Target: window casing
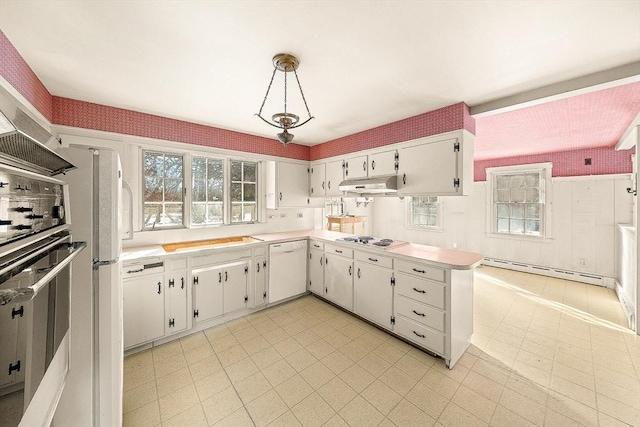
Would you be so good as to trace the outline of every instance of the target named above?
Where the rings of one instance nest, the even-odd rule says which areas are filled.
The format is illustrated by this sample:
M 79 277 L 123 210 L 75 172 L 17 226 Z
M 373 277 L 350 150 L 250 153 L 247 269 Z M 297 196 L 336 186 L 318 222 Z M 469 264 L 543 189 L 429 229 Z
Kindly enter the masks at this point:
M 224 161 L 221 159 L 202 157 L 193 157 L 191 160 L 192 181 L 191 204 L 191 225 L 215 225 L 224 223 Z
M 528 165 L 487 169 L 487 176 L 490 213 L 489 217 L 491 222 L 488 232 L 497 235 L 544 238 L 549 225 L 549 192 L 551 172 L 551 163 Z
M 437 196 L 418 196 L 408 198 L 408 226 L 413 227 L 429 229 L 442 229 L 442 204 L 441 199 Z
M 256 162 L 251 162 L 235 160 L 230 160 L 230 194 L 231 208 L 230 223 L 241 223 L 256 222 L 258 218 L 258 212 L 257 193 L 258 189 L 257 184 L 258 166 Z
M 168 228 L 184 226 L 184 161 L 183 156 L 179 154 L 150 151 L 143 151 L 143 225 L 145 229 Z

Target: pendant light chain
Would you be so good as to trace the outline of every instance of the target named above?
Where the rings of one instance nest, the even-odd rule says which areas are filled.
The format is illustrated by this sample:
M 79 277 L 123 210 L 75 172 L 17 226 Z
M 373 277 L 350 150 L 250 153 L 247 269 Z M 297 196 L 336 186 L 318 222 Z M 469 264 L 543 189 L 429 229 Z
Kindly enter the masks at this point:
M 310 118 L 312 117 L 306 101 L 306 99 L 299 80 L 296 70 L 294 69 L 293 71 L 296 78 L 304 104 L 307 111 L 308 115 Z M 286 108 L 285 111 L 286 113 Z
M 261 116 L 262 112 L 272 85 L 277 69 L 274 66 L 274 70 L 264 98 L 258 114 L 256 115 Z
M 287 72 L 284 72 L 284 110 L 285 116 L 287 113 Z M 286 127 L 285 128 L 286 130 Z

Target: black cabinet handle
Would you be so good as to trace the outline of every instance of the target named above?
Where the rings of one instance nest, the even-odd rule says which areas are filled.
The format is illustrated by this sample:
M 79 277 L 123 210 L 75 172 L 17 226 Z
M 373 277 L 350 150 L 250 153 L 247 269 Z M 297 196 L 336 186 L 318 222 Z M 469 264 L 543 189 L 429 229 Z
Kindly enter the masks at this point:
M 12 225 L 13 221 L 14 220 L 0 220 L 0 226 L 7 225 Z
M 313 191 L 313 187 L 311 187 L 311 192 L 313 195 L 314 189 Z
M 373 171 L 375 168 L 375 160 L 372 160 L 371 165 Z
M 421 270 L 414 268 L 413 267 L 413 271 L 423 274 L 427 273 L 426 272 L 425 270 Z
M 413 290 L 419 293 L 425 294 L 426 292 L 427 291 L 416 289 L 414 286 Z
M 144 268 L 139 268 L 141 269 L 131 270 L 127 271 L 127 275 L 128 274 L 136 273 L 144 271 Z
M 158 292 L 156 293 L 161 294 L 161 282 L 158 282 Z
M 360 268 L 358 268 L 357 273 L 357 277 L 359 278 L 361 277 L 361 273 Z
M 414 310 L 413 309 L 413 313 L 419 316 L 424 317 L 425 317 L 425 314 L 424 313 L 420 313 Z
M 341 250 L 337 250 L 336 248 L 335 252 L 338 253 L 343 253 L 343 251 Z
M 184 277 L 181 277 L 181 289 L 184 289 Z
M 279 195 L 279 199 L 281 202 L 282 198 L 282 192 L 280 192 Z
M 329 190 L 331 187 L 330 183 L 331 185 L 331 183 L 329 180 L 327 184 Z
M 368 259 L 373 262 L 378 262 L 378 259 L 371 258 L 369 257 Z
M 323 257 L 320 257 L 320 264 L 322 267 L 323 263 Z
M 263 261 L 263 268 L 265 268 L 266 270 L 267 265 L 267 261 L 265 261 L 267 260 Z
M 403 184 L 406 184 L 406 174 L 403 174 L 403 179 L 402 177 L 403 181 Z
M 21 362 L 19 359 L 15 365 L 10 363 L 9 365 L 8 374 L 11 375 L 13 371 L 19 372 L 21 368 Z
M 321 247 L 317 244 L 312 245 L 317 248 L 319 248 Z
M 363 163 L 363 171 L 366 171 L 366 167 L 367 163 L 365 160 Z
M 425 337 L 425 335 L 420 334 L 415 331 L 412 331 L 415 335 L 419 337 L 424 339 Z
M 228 273 L 229 272 L 225 271 L 225 282 L 228 281 Z
M 322 188 L 324 191 L 325 187 L 325 183 L 323 180 L 322 184 Z
M 260 262 L 258 262 L 257 265 L 257 272 L 260 272 Z
M 352 266 L 349 266 L 349 274 L 351 277 L 352 273 Z
M 222 274 L 223 273 L 219 272 L 219 283 L 222 283 Z
M 312 255 L 310 252 L 309 254 L 309 258 L 311 261 L 312 257 Z

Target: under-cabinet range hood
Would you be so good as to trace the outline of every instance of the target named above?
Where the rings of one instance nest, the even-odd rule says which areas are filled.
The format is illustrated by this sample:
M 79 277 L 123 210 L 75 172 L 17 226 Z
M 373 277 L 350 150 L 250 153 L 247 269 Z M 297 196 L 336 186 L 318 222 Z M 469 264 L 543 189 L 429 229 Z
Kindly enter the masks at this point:
M 3 101 L 0 105 L 0 162 L 5 164 L 45 175 L 52 176 L 76 168 L 62 155 L 46 146 L 58 143 L 52 135 L 13 103 Z
M 390 175 L 388 176 L 383 176 L 357 179 L 345 180 L 340 183 L 339 188 L 342 191 L 349 193 L 361 195 L 381 196 L 388 195 L 397 195 L 397 175 Z

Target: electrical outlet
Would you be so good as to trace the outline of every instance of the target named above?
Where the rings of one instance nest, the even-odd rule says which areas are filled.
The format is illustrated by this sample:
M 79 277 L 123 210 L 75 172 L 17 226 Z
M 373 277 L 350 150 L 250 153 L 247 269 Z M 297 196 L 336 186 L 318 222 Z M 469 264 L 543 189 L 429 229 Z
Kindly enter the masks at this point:
M 297 213 L 297 218 L 303 218 L 303 213 L 299 213 L 301 212 Z
M 287 214 L 285 213 L 281 213 L 280 216 L 280 218 L 286 218 L 287 216 Z

